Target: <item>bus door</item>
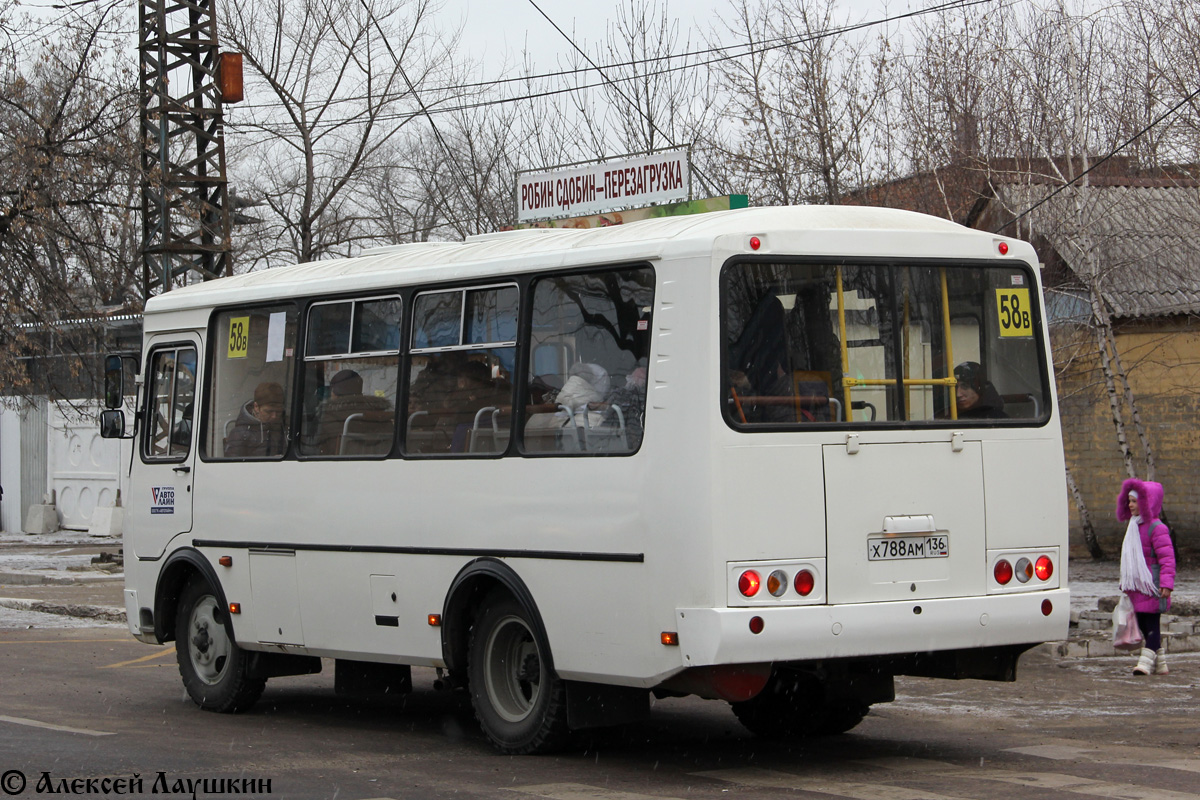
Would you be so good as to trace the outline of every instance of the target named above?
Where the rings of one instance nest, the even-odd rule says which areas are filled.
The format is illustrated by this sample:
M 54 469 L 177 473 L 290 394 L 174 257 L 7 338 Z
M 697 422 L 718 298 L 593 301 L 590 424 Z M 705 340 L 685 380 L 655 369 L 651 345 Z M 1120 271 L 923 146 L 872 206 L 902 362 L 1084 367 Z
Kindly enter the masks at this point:
M 984 594 L 985 533 L 983 445 L 977 429 L 920 431 L 925 422 L 959 420 L 953 350 L 970 341 L 976 349 L 981 336 L 977 320 L 987 294 L 968 281 L 980 273 L 961 270 L 954 281 L 946 267 L 910 266 L 893 269 L 838 266 L 834 272 L 835 309 L 842 370 L 842 414 L 851 431 L 843 444 L 824 446 L 829 601 L 835 603 L 911 600 Z M 867 444 L 868 431 L 855 432 L 852 426 L 886 420 L 906 423 L 916 441 Z M 967 323 L 954 322 L 954 311 L 967 314 Z
M 826 498 L 828 595 L 830 604 L 911 600 L 984 594 L 985 586 L 984 476 L 981 441 L 964 441 L 961 433 L 954 432 L 937 442 L 905 443 L 840 444 L 823 446 Z
M 135 461 L 141 474 L 134 485 L 139 487 L 130 503 L 130 512 L 135 518 L 138 535 L 131 543 L 139 557 L 159 556 L 173 536 L 191 531 L 194 471 L 196 460 L 196 410 L 200 340 L 196 334 L 171 334 L 154 338 L 149 342 L 139 445 L 141 457 Z

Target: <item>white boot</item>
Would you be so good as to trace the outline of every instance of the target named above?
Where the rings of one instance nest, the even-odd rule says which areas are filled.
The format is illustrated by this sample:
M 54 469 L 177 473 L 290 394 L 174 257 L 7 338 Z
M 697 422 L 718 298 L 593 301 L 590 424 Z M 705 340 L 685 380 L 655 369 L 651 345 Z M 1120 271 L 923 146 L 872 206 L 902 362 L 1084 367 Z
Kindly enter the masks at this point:
M 1165 648 L 1161 648 L 1157 650 L 1155 664 L 1154 674 L 1159 675 L 1166 675 L 1170 673 L 1165 658 Z
M 1149 675 L 1154 668 L 1156 652 L 1147 648 L 1143 648 L 1140 652 L 1140 657 L 1138 663 L 1133 669 L 1133 675 Z

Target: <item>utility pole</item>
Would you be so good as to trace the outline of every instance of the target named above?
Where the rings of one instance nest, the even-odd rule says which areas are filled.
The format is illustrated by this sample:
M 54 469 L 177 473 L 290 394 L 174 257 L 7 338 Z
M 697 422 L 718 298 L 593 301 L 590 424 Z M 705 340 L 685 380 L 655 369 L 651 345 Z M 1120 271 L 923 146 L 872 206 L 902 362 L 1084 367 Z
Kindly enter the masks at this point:
M 143 299 L 196 279 L 207 280 L 232 274 L 226 168 L 223 138 L 221 76 L 214 8 L 217 0 L 139 0 L 141 121 Z

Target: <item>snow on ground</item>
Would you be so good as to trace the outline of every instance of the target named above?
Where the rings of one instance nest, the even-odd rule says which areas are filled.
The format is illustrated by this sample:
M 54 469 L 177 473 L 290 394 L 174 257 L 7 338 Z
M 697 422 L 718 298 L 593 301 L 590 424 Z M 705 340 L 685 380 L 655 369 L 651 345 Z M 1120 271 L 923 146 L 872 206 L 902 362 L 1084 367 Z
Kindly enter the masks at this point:
M 0 630 L 57 629 L 92 628 L 100 627 L 107 628 L 125 628 L 125 624 L 103 621 L 92 618 L 87 618 L 0 607 Z

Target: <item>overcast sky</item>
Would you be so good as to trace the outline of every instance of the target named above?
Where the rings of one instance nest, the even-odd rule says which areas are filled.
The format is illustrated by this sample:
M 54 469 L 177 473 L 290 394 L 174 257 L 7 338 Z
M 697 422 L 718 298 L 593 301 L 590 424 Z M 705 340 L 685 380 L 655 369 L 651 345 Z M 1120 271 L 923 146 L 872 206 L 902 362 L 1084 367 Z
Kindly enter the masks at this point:
M 540 73 L 557 67 L 557 57 L 570 51 L 571 46 L 537 10 L 529 0 L 443 0 L 442 16 L 448 28 L 463 23 L 463 45 L 485 64 L 485 73 L 491 73 L 505 65 L 505 55 L 510 68 L 518 64 L 522 50 L 528 49 Z M 608 21 L 616 19 L 619 0 L 536 0 L 538 6 L 582 47 L 604 40 Z M 706 32 L 729 6 L 730 0 L 664 0 L 680 22 L 680 40 L 686 40 L 688 30 Z M 907 10 L 917 0 L 841 0 L 842 12 L 855 21 L 880 18 Z M 698 32 L 691 37 L 694 44 L 702 41 Z

